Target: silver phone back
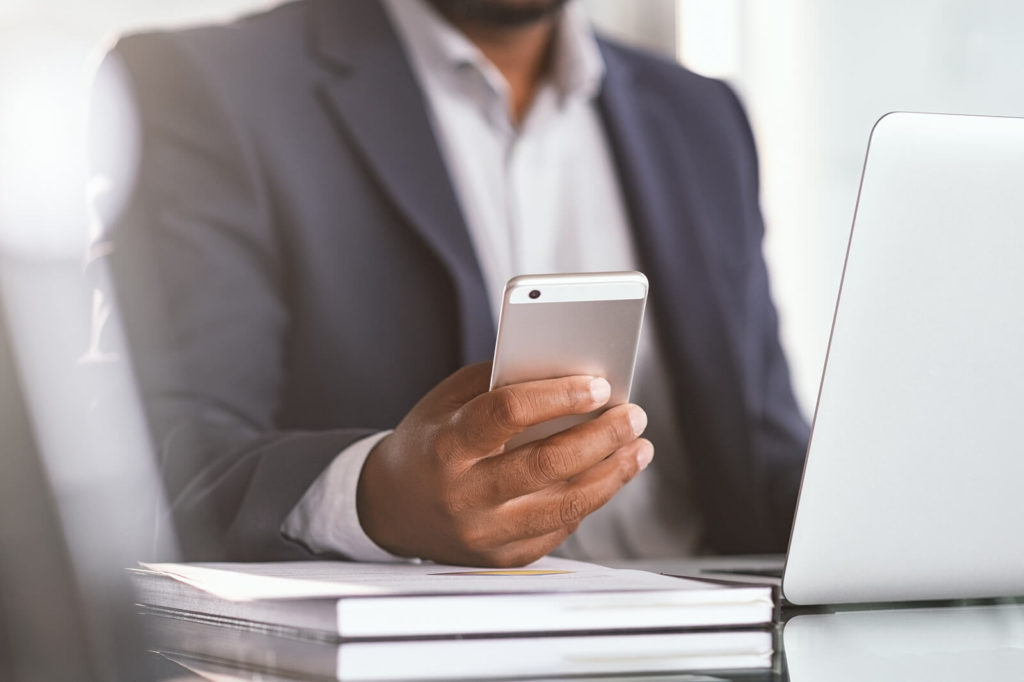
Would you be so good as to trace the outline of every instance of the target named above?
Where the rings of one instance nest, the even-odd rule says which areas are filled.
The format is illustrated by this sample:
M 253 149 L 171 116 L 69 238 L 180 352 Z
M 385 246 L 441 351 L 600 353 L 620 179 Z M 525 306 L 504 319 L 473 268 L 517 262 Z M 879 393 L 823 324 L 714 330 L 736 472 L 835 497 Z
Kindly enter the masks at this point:
M 647 295 L 647 278 L 639 272 L 615 272 L 548 275 L 526 275 L 513 278 L 505 287 L 491 379 L 491 388 L 529 381 L 576 375 L 592 375 L 606 378 L 611 386 L 611 397 L 605 408 L 628 402 Z M 595 415 L 591 414 L 566 417 L 531 428 L 509 443 L 509 448 L 550 435 Z M 530 297 L 530 292 L 539 292 L 536 298 Z
M 808 454 L 783 583 L 784 597 L 797 604 L 917 600 L 1024 595 L 1024 396 L 1024 119 L 893 113 L 879 121 L 872 134 Z

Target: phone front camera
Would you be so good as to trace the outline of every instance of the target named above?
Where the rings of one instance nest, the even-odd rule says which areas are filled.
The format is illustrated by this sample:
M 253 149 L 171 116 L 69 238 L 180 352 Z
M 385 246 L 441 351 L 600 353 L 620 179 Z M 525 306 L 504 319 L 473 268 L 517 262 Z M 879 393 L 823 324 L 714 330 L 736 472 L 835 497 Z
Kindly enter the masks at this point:
M 541 295 L 541 294 L 540 290 L 531 290 L 529 293 L 529 297 L 532 299 L 538 299 Z

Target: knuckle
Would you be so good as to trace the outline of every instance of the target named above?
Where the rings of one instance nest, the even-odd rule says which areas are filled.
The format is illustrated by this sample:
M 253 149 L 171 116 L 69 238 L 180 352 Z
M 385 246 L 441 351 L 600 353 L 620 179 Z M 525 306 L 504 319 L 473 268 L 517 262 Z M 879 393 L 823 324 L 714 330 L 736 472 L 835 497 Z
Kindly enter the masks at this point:
M 529 418 L 530 412 L 528 402 L 516 391 L 510 390 L 496 392 L 492 405 L 492 417 L 496 424 L 506 429 L 519 429 L 529 425 Z
M 580 522 L 588 514 L 588 501 L 586 496 L 581 490 L 571 490 L 566 492 L 561 501 L 559 507 L 559 514 L 560 520 L 563 526 L 571 526 Z
M 572 448 L 559 441 L 550 441 L 535 449 L 531 460 L 535 476 L 540 483 L 549 483 L 565 479 L 571 471 L 574 458 Z
M 629 442 L 635 438 L 629 416 L 628 411 L 622 410 L 620 414 L 616 414 L 614 418 L 609 420 L 607 427 L 607 436 L 610 442 L 614 444 L 624 444 Z

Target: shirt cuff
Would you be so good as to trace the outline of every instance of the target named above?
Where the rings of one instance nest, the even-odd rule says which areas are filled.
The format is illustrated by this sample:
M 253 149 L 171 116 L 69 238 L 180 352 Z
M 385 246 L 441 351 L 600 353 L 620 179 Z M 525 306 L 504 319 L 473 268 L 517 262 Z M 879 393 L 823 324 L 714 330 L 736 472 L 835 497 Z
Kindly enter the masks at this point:
M 285 536 L 303 544 L 315 553 L 336 553 L 356 561 L 381 562 L 408 561 L 381 548 L 366 535 L 359 521 L 356 501 L 358 481 L 367 458 L 372 450 L 390 431 L 382 431 L 357 441 L 342 451 L 313 483 L 282 524 L 281 531 Z

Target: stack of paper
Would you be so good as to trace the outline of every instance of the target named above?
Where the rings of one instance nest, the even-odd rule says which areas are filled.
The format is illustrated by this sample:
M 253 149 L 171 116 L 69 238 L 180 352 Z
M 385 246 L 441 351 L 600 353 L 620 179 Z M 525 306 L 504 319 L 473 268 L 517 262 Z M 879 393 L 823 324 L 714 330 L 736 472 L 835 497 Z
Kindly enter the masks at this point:
M 348 680 L 441 679 L 549 675 L 748 669 L 770 665 L 772 605 L 768 587 L 732 587 L 558 559 L 546 559 L 519 570 L 486 570 L 431 564 L 374 564 L 338 562 L 247 564 L 153 564 L 134 571 L 140 602 L 151 613 L 161 651 L 231 661 L 251 667 Z

